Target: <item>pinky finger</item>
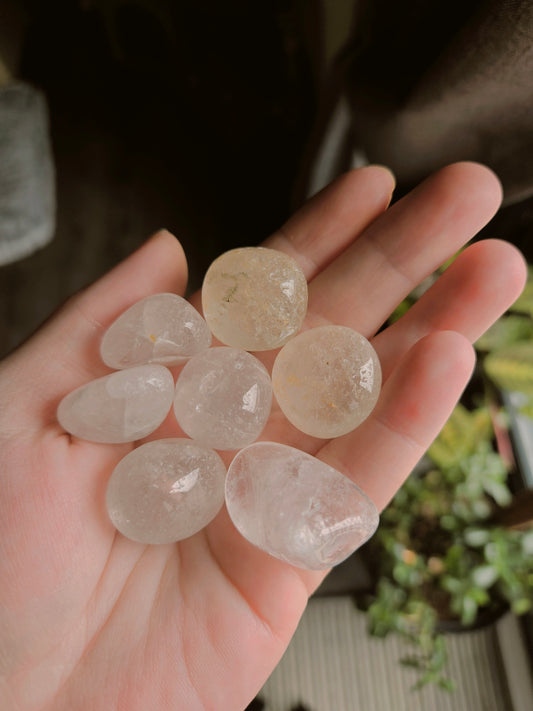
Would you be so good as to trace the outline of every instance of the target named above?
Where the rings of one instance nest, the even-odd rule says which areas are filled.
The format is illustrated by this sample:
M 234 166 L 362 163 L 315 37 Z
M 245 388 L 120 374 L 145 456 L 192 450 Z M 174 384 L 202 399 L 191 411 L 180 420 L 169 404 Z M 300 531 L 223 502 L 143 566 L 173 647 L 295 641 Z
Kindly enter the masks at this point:
M 356 431 L 326 443 L 316 456 L 350 477 L 374 502 L 380 511 L 389 502 L 446 422 L 470 378 L 475 362 L 475 356 L 472 346 L 465 337 L 453 331 L 442 331 L 427 336 L 416 343 L 405 356 L 385 384 L 377 405 L 368 419 Z

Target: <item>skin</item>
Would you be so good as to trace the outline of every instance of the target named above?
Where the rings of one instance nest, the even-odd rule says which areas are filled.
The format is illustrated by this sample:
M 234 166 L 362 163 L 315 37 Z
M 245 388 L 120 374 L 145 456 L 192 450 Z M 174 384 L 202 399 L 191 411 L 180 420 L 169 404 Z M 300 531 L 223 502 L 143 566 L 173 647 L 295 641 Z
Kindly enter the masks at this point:
M 59 427 L 54 413 L 61 398 L 76 387 L 109 372 L 98 357 L 99 342 L 105 329 L 124 309 L 152 292 L 184 292 L 187 276 L 186 259 L 178 242 L 163 230 L 107 275 L 68 302 L 36 335 L 0 364 L 0 582 L 0 708 L 8 710 L 144 710 L 229 711 L 243 709 L 256 694 L 284 652 L 312 593 L 324 574 L 297 569 L 272 558 L 247 543 L 234 529 L 224 509 L 205 530 L 175 545 L 145 546 L 125 539 L 108 521 L 104 502 L 106 483 L 116 463 L 135 445 L 98 445 L 71 437 Z M 501 203 L 501 188 L 495 176 L 486 168 L 469 162 L 445 167 L 387 210 L 395 182 L 387 169 L 369 166 L 342 176 L 302 208 L 264 244 L 290 254 L 301 264 L 309 281 L 310 301 L 306 327 L 334 323 L 349 326 L 371 338 L 400 300 L 489 221 Z M 383 509 L 447 420 L 471 374 L 475 356 L 471 344 L 515 299 L 523 287 L 526 272 L 522 256 L 508 243 L 491 239 L 468 247 L 407 315 L 372 339 L 383 365 L 384 385 L 376 409 L 354 433 L 325 443 L 295 431 L 276 408 L 262 437 L 306 449 L 352 478 Z M 149 439 L 180 434 L 171 416 Z M 269 368 L 273 354 L 262 354 Z

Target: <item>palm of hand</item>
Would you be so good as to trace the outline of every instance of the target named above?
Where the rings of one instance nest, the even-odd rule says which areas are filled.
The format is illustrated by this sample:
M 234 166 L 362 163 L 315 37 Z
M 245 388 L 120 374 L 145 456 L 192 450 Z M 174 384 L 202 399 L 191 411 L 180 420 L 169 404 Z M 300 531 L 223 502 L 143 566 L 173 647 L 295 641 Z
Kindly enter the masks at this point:
M 0 699 L 8 709 L 188 709 L 241 709 L 255 695 L 285 649 L 310 594 L 324 576 L 290 567 L 253 548 L 236 532 L 224 510 L 204 531 L 176 545 L 144 546 L 127 540 L 113 529 L 104 510 L 105 487 L 113 467 L 132 446 L 98 445 L 72 439 L 58 427 L 54 412 L 61 397 L 78 385 L 108 372 L 98 358 L 99 339 L 109 323 L 130 304 L 148 294 L 165 291 L 184 292 L 187 265 L 177 242 L 165 232 L 159 234 L 119 267 L 69 303 L 48 325 L 0 366 L 5 406 L 0 415 L 2 490 L 0 500 Z M 499 204 L 500 190 L 491 173 L 478 165 L 459 164 L 443 170 L 383 214 L 393 189 L 389 173 L 381 168 L 368 168 L 345 175 L 291 219 L 267 244 L 290 253 L 299 261 L 310 281 L 309 326 L 332 322 L 349 326 L 371 337 L 397 303 L 417 284 L 454 253 L 488 221 Z M 387 503 L 448 417 L 471 372 L 473 357 L 470 345 L 517 296 L 524 281 L 524 264 L 514 248 L 494 240 L 470 246 L 402 320 L 373 338 L 384 368 L 384 390 L 374 414 L 353 433 L 324 444 L 295 431 L 275 408 L 261 439 L 284 442 L 311 452 L 353 478 L 381 508 Z M 150 439 L 177 434 L 171 416 Z

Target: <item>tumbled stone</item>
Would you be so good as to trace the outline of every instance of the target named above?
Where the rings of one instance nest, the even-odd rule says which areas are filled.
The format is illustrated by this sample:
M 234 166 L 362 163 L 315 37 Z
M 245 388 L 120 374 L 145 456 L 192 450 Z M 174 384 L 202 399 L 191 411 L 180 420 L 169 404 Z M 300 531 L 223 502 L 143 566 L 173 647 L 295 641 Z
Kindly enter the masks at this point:
M 265 367 L 256 357 L 244 351 L 227 347 L 216 347 L 203 352 L 190 359 L 183 369 L 177 381 L 174 405 L 176 419 L 186 434 L 209 447 L 221 450 L 230 450 L 246 446 L 255 440 L 264 428 L 271 409 L 272 393 L 271 380 Z
M 148 363 L 158 363 L 168 365 L 176 365 L 184 362 L 193 355 L 209 347 L 211 342 L 211 334 L 205 321 L 192 305 L 180 296 L 168 292 L 149 296 L 134 304 L 117 318 L 107 330 L 103 337 L 100 350 L 103 361 L 111 368 L 120 369 Z
M 323 570 L 338 564 L 352 553 L 369 538 L 377 528 L 379 517 L 376 507 L 366 494 L 344 475 L 313 456 L 288 446 L 271 442 L 258 442 L 240 451 L 233 460 L 228 470 L 225 488 L 226 506 L 233 523 L 242 535 L 253 544 L 271 555 L 295 566 L 313 570 Z
M 259 351 L 279 348 L 300 330 L 307 310 L 308 291 L 305 275 L 295 260 L 279 251 L 258 247 L 247 247 L 232 250 L 223 254 L 212 263 L 205 276 L 202 288 L 202 301 L 204 316 L 213 334 L 224 344 L 245 350 Z
M 171 408 L 174 391 L 174 383 L 172 375 L 168 369 L 161 365 L 154 364 L 141 366 L 115 372 L 81 386 L 64 397 L 58 406 L 57 417 L 62 427 L 75 436 L 95 442 L 110 443 L 123 443 L 137 440 L 153 432 L 163 421 Z
M 199 444 L 186 439 L 173 438 L 152 441 L 133 450 L 120 461 L 114 470 L 108 484 L 106 495 L 106 504 L 111 521 L 122 534 L 135 541 L 148 544 L 170 543 L 184 539 L 199 531 L 213 519 L 222 507 L 224 499 L 225 466 L 217 453 Z
M 381 368 L 376 352 L 366 338 L 349 328 L 341 326 L 327 326 L 311 329 L 298 335 L 283 347 L 277 356 L 272 371 L 273 390 L 281 410 L 292 424 L 304 433 L 321 438 L 332 438 L 346 434 L 363 422 L 375 406 L 381 388 Z

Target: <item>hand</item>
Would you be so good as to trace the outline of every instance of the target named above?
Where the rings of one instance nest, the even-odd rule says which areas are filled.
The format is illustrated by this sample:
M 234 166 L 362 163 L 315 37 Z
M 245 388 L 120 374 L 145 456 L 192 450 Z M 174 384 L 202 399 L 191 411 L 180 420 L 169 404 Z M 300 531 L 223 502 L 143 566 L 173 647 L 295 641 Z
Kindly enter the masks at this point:
M 99 341 L 106 327 L 130 304 L 151 293 L 185 290 L 187 268 L 183 252 L 173 236 L 161 231 L 118 267 L 71 301 L 36 335 L 0 365 L 2 403 L 0 421 L 0 707 L 7 710 L 142 710 L 227 711 L 243 709 L 262 685 L 286 648 L 310 595 L 324 575 L 296 569 L 254 548 L 235 531 L 224 509 L 207 529 L 175 545 L 145 546 L 123 538 L 108 521 L 104 502 L 105 488 L 113 467 L 134 445 L 101 445 L 75 439 L 60 429 L 55 414 L 59 399 L 79 385 L 109 372 L 99 359 Z M 374 335 L 400 299 L 468 241 L 492 216 L 500 204 L 500 187 L 492 173 L 482 166 L 463 162 L 443 169 L 386 211 L 394 183 L 389 171 L 374 166 L 347 173 L 307 204 L 265 243 L 293 255 L 303 268 L 310 283 L 308 327 L 331 322 L 349 326 L 369 337 Z M 446 421 L 470 376 L 475 361 L 471 343 L 510 305 L 522 288 L 526 274 L 522 257 L 511 245 L 498 241 L 483 241 L 468 247 L 400 322 L 378 333 L 373 342 L 383 364 L 384 388 L 374 412 L 355 432 L 325 443 L 296 432 L 275 408 L 262 438 L 287 443 L 309 451 L 352 478 L 383 509 Z M 179 431 L 171 416 L 150 439 L 175 435 Z

